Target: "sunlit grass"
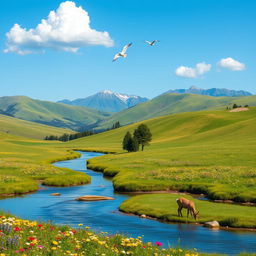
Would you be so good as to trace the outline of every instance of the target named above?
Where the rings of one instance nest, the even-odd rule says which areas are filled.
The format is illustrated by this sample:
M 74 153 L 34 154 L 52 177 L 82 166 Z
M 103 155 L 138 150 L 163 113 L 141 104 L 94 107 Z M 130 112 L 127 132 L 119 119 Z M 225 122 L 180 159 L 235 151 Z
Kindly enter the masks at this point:
M 122 211 L 136 214 L 140 215 L 144 214 L 148 216 L 155 217 L 166 221 L 179 222 L 202 223 L 215 220 L 219 221 L 220 225 L 226 227 L 226 226 L 238 228 L 256 228 L 256 207 L 244 206 L 232 204 L 217 203 L 207 202 L 209 201 L 198 200 L 187 195 L 167 194 L 152 194 L 148 195 L 143 195 L 135 196 L 123 202 L 120 208 Z M 199 211 L 199 216 L 198 220 L 194 220 L 190 215 L 189 218 L 186 217 L 187 211 L 183 209 L 183 218 L 178 216 L 177 212 L 178 206 L 176 202 L 177 197 L 178 198 L 182 196 L 194 201 L 196 206 L 196 210 Z

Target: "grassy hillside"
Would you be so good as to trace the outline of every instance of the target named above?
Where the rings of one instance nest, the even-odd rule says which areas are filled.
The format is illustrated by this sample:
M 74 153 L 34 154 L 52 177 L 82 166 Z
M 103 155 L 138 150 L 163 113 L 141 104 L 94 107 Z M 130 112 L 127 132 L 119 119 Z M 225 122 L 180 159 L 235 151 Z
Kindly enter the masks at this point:
M 14 96 L 12 97 L 0 97 L 0 114 L 2 114 L 26 120 L 40 123 L 53 126 L 73 129 L 77 129 L 83 127 L 87 127 L 98 122 L 98 121 L 102 120 L 110 114 L 106 113 L 84 107 L 65 105 L 67 104 L 57 103 L 46 101 L 35 100 L 24 96 Z
M 0 132 L 29 138 L 39 139 L 43 139 L 45 136 L 50 135 L 55 135 L 59 136 L 65 133 L 73 133 L 74 131 L 67 129 L 59 128 L 55 127 L 27 121 L 16 118 L 11 117 L 4 115 L 0 115 Z
M 103 171 L 108 175 L 116 175 L 114 179 L 114 188 L 119 191 L 128 191 L 183 190 L 195 193 L 204 193 L 213 199 L 230 199 L 242 202 L 256 202 L 256 133 L 256 108 L 252 108 L 248 111 L 232 113 L 227 111 L 209 111 L 184 113 L 166 116 L 145 121 L 153 133 L 153 140 L 151 144 L 144 152 L 124 153 L 121 149 L 122 138 L 128 130 L 132 132 L 138 124 L 132 125 L 89 137 L 66 143 L 64 147 L 118 152 L 118 154 L 108 155 L 90 160 L 89 167 Z
M 100 123 L 99 128 L 107 128 L 112 126 L 112 124 L 118 121 L 123 125 L 124 125 L 149 119 L 154 117 L 166 115 L 176 113 L 197 111 L 204 110 L 221 110 L 226 109 L 226 107 L 235 103 L 239 105 L 243 105 L 256 106 L 256 96 L 238 97 L 214 97 L 201 95 L 189 94 L 170 94 L 172 93 L 159 96 L 149 101 L 123 111 L 113 115 L 106 120 Z

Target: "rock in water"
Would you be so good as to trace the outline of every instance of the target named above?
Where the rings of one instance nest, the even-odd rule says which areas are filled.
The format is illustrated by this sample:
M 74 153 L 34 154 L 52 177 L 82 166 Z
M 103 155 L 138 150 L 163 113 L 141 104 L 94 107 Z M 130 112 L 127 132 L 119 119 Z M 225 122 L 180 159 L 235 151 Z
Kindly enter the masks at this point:
M 212 221 L 208 222 L 205 222 L 204 225 L 205 227 L 214 228 L 219 228 L 220 226 L 218 221 Z
M 58 193 L 53 193 L 50 195 L 55 196 L 60 196 L 62 194 Z
M 114 200 L 114 198 L 110 197 L 103 196 L 87 195 L 86 196 L 82 196 L 80 197 L 75 199 L 75 200 L 80 201 L 94 201 L 109 200 Z

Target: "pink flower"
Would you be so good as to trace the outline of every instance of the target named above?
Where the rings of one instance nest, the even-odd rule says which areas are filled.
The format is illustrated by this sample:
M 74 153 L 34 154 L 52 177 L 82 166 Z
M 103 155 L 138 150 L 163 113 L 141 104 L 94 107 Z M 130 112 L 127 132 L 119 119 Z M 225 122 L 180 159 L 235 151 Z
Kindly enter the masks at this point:
M 158 246 L 162 246 L 162 244 L 163 243 L 159 242 L 154 243 Z

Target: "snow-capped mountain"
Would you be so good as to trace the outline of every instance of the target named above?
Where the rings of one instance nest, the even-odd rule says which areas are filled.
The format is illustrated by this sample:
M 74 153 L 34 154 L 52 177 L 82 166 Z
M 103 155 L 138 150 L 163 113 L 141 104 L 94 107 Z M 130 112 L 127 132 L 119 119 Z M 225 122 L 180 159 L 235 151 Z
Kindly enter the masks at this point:
M 64 100 L 60 101 L 59 102 L 71 105 L 85 106 L 91 108 L 97 109 L 102 111 L 111 112 L 118 112 L 136 105 L 143 102 L 148 101 L 148 99 L 146 98 L 134 95 L 130 95 L 113 92 L 109 90 L 106 90 L 99 92 L 91 96 L 84 98 L 77 99 L 72 101 L 68 100 Z

